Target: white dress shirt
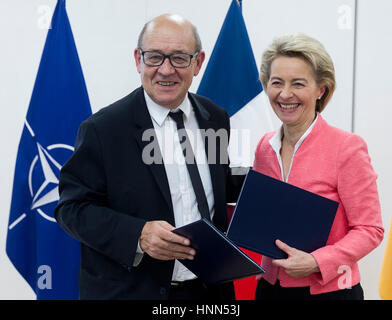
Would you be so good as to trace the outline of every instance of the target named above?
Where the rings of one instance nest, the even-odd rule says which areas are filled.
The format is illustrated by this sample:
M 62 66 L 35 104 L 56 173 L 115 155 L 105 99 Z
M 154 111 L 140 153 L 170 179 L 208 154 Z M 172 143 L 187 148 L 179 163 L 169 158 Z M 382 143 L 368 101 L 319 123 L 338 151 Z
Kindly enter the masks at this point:
M 176 123 L 168 115 L 170 111 L 175 112 L 181 109 L 184 114 L 184 125 L 186 130 L 194 153 L 210 211 L 211 219 L 214 213 L 214 198 L 210 173 L 204 145 L 194 111 L 188 97 L 187 96 L 177 109 L 171 110 L 157 104 L 144 92 L 148 110 L 152 120 L 163 160 L 169 185 L 175 220 L 175 227 L 179 227 L 192 222 L 199 220 L 201 216 L 198 210 L 197 201 L 186 165 L 182 150 L 178 136 Z M 172 281 L 182 281 L 194 279 L 196 276 L 176 259 L 172 277 Z M 137 254 L 134 262 L 134 266 L 140 263 L 142 255 Z M 137 252 L 142 252 L 139 245 Z

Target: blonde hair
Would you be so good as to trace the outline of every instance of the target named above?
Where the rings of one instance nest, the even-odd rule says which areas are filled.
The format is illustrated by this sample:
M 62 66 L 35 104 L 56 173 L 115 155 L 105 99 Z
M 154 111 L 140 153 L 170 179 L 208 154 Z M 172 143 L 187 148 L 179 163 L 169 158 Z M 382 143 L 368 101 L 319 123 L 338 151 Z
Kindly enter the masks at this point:
M 264 88 L 266 88 L 270 77 L 271 67 L 272 62 L 279 56 L 302 58 L 312 67 L 317 84 L 320 85 L 325 86 L 325 91 L 322 97 L 316 102 L 316 111 L 322 112 L 332 96 L 336 86 L 334 65 L 332 60 L 322 44 L 317 40 L 311 37 L 301 33 L 294 33 L 292 34 L 287 34 L 276 37 L 268 48 L 263 52 L 260 73 L 260 79 Z

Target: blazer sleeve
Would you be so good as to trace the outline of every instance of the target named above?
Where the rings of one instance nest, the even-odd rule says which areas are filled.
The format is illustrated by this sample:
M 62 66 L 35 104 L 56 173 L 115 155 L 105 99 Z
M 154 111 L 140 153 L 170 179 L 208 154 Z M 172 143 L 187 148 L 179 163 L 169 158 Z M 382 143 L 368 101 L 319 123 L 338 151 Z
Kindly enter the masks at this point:
M 133 263 L 135 256 L 138 240 L 145 221 L 112 209 L 107 206 L 107 199 L 105 175 L 105 170 L 101 151 L 100 142 L 92 121 L 87 120 L 79 128 L 74 154 L 63 167 L 60 173 L 59 189 L 60 199 L 55 211 L 55 218 L 59 225 L 70 235 L 85 245 L 116 261 L 128 269 Z
M 348 230 L 347 234 L 342 238 L 331 245 L 328 245 L 317 250 L 312 253 L 318 263 L 321 273 L 321 278 L 317 279 L 322 285 L 341 275 L 338 272 L 340 266 L 351 266 L 378 246 L 383 238 L 384 230 L 382 226 L 381 211 L 376 181 L 377 175 L 373 170 L 365 141 L 357 135 L 350 134 L 341 145 L 337 166 L 337 191 L 346 215 Z

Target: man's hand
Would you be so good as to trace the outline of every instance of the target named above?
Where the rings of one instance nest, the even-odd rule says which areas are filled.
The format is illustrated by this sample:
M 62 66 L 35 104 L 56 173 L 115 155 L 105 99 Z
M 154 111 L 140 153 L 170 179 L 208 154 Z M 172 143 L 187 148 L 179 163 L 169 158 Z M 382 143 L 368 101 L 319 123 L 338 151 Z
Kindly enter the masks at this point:
M 142 230 L 139 243 L 142 250 L 153 258 L 161 260 L 184 259 L 188 259 L 193 260 L 195 254 L 196 254 L 195 250 L 191 248 L 189 239 L 183 237 L 171 232 L 175 228 L 165 221 L 152 221 L 146 223 Z
M 276 240 L 276 245 L 288 255 L 288 259 L 276 259 L 271 262 L 275 265 L 279 267 L 283 267 L 286 273 L 290 276 L 296 278 L 306 276 L 312 273 L 320 271 L 318 265 L 316 261 L 312 255 L 303 251 L 299 250 L 289 246 L 280 240 Z

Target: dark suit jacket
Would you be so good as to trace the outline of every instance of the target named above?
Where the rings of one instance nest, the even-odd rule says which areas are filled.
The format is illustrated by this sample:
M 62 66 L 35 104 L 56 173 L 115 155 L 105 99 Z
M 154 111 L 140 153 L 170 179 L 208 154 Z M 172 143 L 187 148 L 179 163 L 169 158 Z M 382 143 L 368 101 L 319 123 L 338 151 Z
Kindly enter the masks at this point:
M 168 182 L 163 164 L 145 164 L 142 159 L 142 150 L 151 141 L 142 141 L 142 134 L 147 129 L 154 129 L 146 104 L 141 86 L 124 98 L 101 110 L 82 123 L 79 130 L 73 155 L 61 170 L 59 187 L 60 199 L 55 212 L 55 217 L 59 225 L 69 234 L 81 242 L 81 264 L 79 277 L 80 299 L 167 299 L 173 269 L 174 261 L 162 261 L 154 259 L 145 254 L 141 262 L 137 267 L 132 267 L 139 237 L 146 221 L 157 220 L 165 220 L 174 226 L 175 223 Z M 217 139 L 217 149 L 209 152 L 217 152 L 217 164 L 209 165 L 215 201 L 214 224 L 224 232 L 227 226 L 226 199 L 226 185 L 229 168 L 228 164 L 220 164 L 219 139 Z M 189 94 L 200 129 L 229 130 L 229 118 L 226 112 L 207 99 L 194 94 Z M 225 287 L 225 298 L 234 298 L 233 288 L 231 284 Z

